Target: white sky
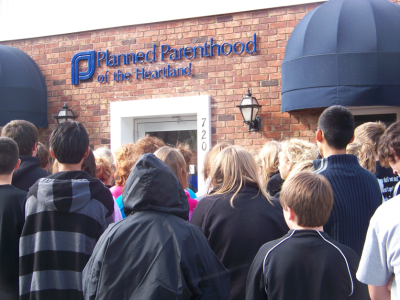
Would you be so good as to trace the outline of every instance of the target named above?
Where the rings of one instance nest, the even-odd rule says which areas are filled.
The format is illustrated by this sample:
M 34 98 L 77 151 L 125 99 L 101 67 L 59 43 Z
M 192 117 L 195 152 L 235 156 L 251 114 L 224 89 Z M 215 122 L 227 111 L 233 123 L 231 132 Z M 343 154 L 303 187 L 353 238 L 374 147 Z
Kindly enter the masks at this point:
M 155 0 L 151 1 L 125 0 L 110 1 L 100 0 L 69 0 L 65 1 L 55 0 L 0 0 L 0 41 L 12 40 L 38 37 L 107 28 L 190 18 L 269 8 L 295 5 L 307 3 L 322 2 L 313 0 L 253 0 L 249 1 L 237 0 L 200 0 L 190 2 L 186 0 Z

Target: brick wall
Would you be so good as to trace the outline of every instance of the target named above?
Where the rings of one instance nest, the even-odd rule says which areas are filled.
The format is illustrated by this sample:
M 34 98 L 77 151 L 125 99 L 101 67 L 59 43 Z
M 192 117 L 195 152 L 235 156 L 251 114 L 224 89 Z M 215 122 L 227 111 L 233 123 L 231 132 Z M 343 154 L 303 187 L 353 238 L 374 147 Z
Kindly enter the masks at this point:
M 267 140 L 297 137 L 313 141 L 318 118 L 322 110 L 307 110 L 281 114 L 281 65 L 289 35 L 302 17 L 320 4 L 310 4 L 290 7 L 278 8 L 216 16 L 125 27 L 16 41 L 2 42 L 2 44 L 18 48 L 28 54 L 37 63 L 45 78 L 48 91 L 48 108 L 49 128 L 40 130 L 40 141 L 46 142 L 56 122 L 53 118 L 66 100 L 69 107 L 79 116 L 77 120 L 83 123 L 89 132 L 91 144 L 96 147 L 110 144 L 110 119 L 109 114 L 110 102 L 141 99 L 207 95 L 212 96 L 212 143 L 228 140 L 251 149 L 259 149 Z M 167 44 L 172 47 L 185 46 L 195 46 L 203 43 L 213 37 L 216 43 L 223 42 L 249 41 L 254 32 L 257 36 L 258 50 L 256 54 L 231 55 L 191 59 L 193 75 L 167 78 L 136 80 L 134 72 L 138 66 L 130 64 L 113 67 L 110 71 L 119 70 L 132 73 L 132 79 L 127 82 L 109 82 L 100 84 L 96 79 L 99 74 L 103 74 L 107 67 L 97 68 L 92 80 L 82 81 L 76 86 L 71 85 L 71 58 L 77 52 L 88 50 L 104 51 L 108 49 L 113 54 L 150 50 L 152 44 Z M 237 106 L 246 92 L 248 87 L 262 106 L 260 114 L 263 123 L 262 130 L 256 133 L 248 133 Z M 187 66 L 190 60 L 160 62 L 158 53 L 155 63 L 142 65 L 150 70 L 162 68 L 170 62 L 174 67 Z

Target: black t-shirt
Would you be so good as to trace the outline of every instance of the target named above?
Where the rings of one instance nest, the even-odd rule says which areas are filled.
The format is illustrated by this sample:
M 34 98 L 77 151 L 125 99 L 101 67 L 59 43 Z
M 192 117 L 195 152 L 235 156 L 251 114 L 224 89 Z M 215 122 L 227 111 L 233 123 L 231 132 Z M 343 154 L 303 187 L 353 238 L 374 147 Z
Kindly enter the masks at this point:
M 362 300 L 369 299 L 367 287 L 356 279 L 356 273 L 359 261 L 357 254 L 351 249 L 333 240 L 326 233 L 314 230 L 290 230 L 287 235 L 277 240 L 269 242 L 261 247 L 254 260 L 249 271 L 246 284 L 246 300 L 307 300 L 340 300 L 345 299 Z
M 382 194 L 384 201 L 386 201 L 393 197 L 393 191 L 395 186 L 399 181 L 399 177 L 396 175 L 394 175 L 392 168 L 385 168 L 380 165 L 379 161 L 376 162 L 376 170 L 375 175 L 380 183 L 381 188 L 383 185 Z
M 19 240 L 25 220 L 24 216 L 25 212 L 25 207 L 27 192 L 18 189 L 10 185 L 0 185 L 0 300 L 17 300 L 19 293 L 18 289 L 19 263 Z

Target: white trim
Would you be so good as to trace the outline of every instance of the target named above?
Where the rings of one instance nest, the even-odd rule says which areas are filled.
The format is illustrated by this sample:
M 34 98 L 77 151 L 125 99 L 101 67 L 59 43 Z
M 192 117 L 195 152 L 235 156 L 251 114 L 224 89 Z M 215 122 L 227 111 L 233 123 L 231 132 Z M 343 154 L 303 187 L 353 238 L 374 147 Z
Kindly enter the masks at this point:
M 297 230 L 293 230 L 293 232 L 287 237 L 281 241 L 269 250 L 266 255 L 263 261 L 263 274 L 265 274 L 265 262 L 267 258 L 271 251 L 277 247 L 277 246 L 281 244 L 285 241 L 289 239 L 289 238 L 293 236 L 293 235 L 296 231 Z M 268 295 L 268 293 L 265 285 L 265 290 Z
M 321 159 L 321 165 L 319 169 L 315 170 L 314 174 L 315 173 L 318 174 L 322 172 L 323 171 L 325 171 L 328 165 L 328 160 L 326 159 Z
M 197 155 L 198 173 L 198 189 L 200 194 L 204 194 L 206 190 L 205 182 L 203 180 L 202 175 L 204 156 L 211 146 L 211 109 L 210 104 L 211 100 L 211 96 L 191 96 L 187 97 L 154 99 L 114 102 L 110 103 L 110 123 L 111 149 L 113 153 L 119 146 L 128 143 L 135 143 L 134 130 L 135 119 L 142 118 L 154 118 L 193 115 L 197 115 L 197 143 L 198 151 Z
M 396 114 L 397 116 L 397 120 L 400 120 L 400 107 L 396 106 L 361 106 L 357 107 L 347 107 L 352 113 L 354 115 L 368 115 L 387 114 Z
M 321 231 L 316 230 L 320 236 L 321 236 L 323 240 L 330 244 L 334 247 L 340 252 L 344 259 L 347 267 L 350 278 L 351 284 L 351 292 L 349 296 L 349 297 L 353 294 L 354 290 L 354 286 L 350 270 L 347 259 L 341 250 L 335 245 L 331 242 L 325 239 L 321 233 L 319 232 Z
M 321 0 L 277 0 L 229 1 L 223 1 L 205 0 L 192 3 L 182 0 L 169 1 L 159 0 L 154 0 L 148 3 L 128 0 L 111 1 L 101 0 L 87 0 L 83 1 L 79 0 L 60 1 L 48 0 L 0 0 L 0 41 L 16 40 L 88 31 L 134 25 L 186 19 L 241 12 L 321 2 Z

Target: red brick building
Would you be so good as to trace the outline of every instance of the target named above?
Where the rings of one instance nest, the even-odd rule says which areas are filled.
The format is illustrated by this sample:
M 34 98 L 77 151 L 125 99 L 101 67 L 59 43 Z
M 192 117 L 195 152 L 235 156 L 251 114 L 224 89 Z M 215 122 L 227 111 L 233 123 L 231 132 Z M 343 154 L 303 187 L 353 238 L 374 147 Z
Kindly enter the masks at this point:
M 40 128 L 40 141 L 47 142 L 50 134 L 56 123 L 54 117 L 66 101 L 69 106 L 88 130 L 91 145 L 95 147 L 112 144 L 110 104 L 116 102 L 156 99 L 168 107 L 170 98 L 183 97 L 190 102 L 190 97 L 210 96 L 211 132 L 210 136 L 212 144 L 222 141 L 229 141 L 233 144 L 245 146 L 249 149 L 258 149 L 270 139 L 280 140 L 291 137 L 296 137 L 314 141 L 314 133 L 317 128 L 317 121 L 322 109 L 310 109 L 281 113 L 281 64 L 284 57 L 286 45 L 291 33 L 300 20 L 321 3 L 317 3 L 234 13 L 129 26 L 20 40 L 2 41 L 0 44 L 18 48 L 31 57 L 39 67 L 46 81 L 49 128 Z M 146 62 L 125 65 L 121 62 L 119 66 L 107 66 L 103 60 L 90 79 L 79 81 L 78 85 L 71 85 L 71 61 L 74 55 L 80 52 L 95 50 L 96 54 L 108 50 L 110 54 L 149 52 L 154 44 L 156 49 L 155 61 L 150 63 Z M 161 61 L 160 45 L 168 45 L 172 48 L 193 47 L 204 44 L 212 39 L 217 44 L 238 42 L 247 43 L 256 34 L 256 52 L 224 55 L 209 57 L 184 58 L 173 61 L 167 58 Z M 249 88 L 262 107 L 258 115 L 262 118 L 262 129 L 258 132 L 249 133 L 237 106 Z M 191 74 L 172 77 L 161 76 L 158 78 L 136 79 L 136 69 L 144 68 L 149 71 L 160 70 L 169 65 L 173 68 L 186 68 L 191 63 Z M 116 81 L 112 76 L 118 70 L 124 74 L 130 72 L 129 80 Z M 98 82 L 98 75 L 104 75 L 107 69 L 109 73 L 108 82 Z M 116 142 L 115 146 L 136 138 L 130 137 Z M 88 68 L 87 64 L 83 63 L 78 65 L 82 71 Z

